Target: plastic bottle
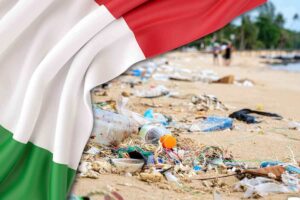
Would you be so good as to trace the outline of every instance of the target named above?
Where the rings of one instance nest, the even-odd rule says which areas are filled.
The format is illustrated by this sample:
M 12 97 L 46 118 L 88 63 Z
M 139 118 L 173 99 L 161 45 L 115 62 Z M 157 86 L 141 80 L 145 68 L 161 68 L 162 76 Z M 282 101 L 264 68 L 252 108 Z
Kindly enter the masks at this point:
M 143 138 L 144 139 L 146 143 L 157 144 L 159 143 L 159 141 L 161 142 L 164 148 L 169 148 L 169 149 L 173 148 L 176 144 L 176 139 L 171 135 L 170 131 L 165 128 L 160 126 L 148 125 L 144 125 L 140 130 L 139 134 L 141 138 Z
M 132 134 L 137 133 L 138 129 L 138 125 L 127 117 L 119 114 L 99 109 L 95 108 L 97 109 L 94 109 L 94 126 L 92 132 L 92 134 L 96 136 L 96 142 L 103 145 L 116 145 L 120 143 L 124 139 Z
M 203 121 L 198 122 L 192 125 L 190 129 L 190 131 L 198 131 L 207 132 L 223 130 L 227 129 L 232 127 L 233 123 L 233 121 L 231 118 L 223 117 L 212 116 L 208 117 Z

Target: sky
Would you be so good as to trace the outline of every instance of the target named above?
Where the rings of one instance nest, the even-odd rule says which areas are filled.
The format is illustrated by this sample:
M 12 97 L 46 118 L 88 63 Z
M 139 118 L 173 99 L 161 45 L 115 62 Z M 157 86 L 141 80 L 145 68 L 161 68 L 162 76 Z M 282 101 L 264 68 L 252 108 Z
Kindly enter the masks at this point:
M 276 13 L 280 12 L 281 13 L 284 15 L 285 21 L 286 19 L 285 26 L 286 28 L 298 31 L 300 31 L 300 19 L 299 20 L 295 22 L 292 17 L 296 14 L 294 13 L 298 13 L 299 17 L 300 17 L 300 0 L 267 0 L 274 4 L 276 8 Z M 255 16 L 255 11 L 253 12 L 252 10 L 252 15 Z M 237 25 L 238 24 L 240 23 L 239 20 L 236 20 Z
M 298 14 L 300 18 L 300 0 L 268 0 L 270 1 L 275 5 L 277 12 L 281 12 L 284 16 L 286 20 L 286 25 L 285 23 L 286 28 L 287 28 L 300 31 L 300 20 L 299 20 L 296 22 L 293 21 L 293 17 L 295 13 L 299 13 Z

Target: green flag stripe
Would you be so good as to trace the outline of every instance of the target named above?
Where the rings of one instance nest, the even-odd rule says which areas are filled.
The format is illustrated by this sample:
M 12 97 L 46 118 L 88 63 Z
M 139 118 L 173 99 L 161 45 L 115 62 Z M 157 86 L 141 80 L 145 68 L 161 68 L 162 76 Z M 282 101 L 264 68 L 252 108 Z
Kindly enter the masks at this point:
M 53 162 L 53 157 L 52 153 L 31 143 L 24 144 L 16 141 L 12 137 L 12 133 L 11 133 L 0 125 L 0 200 L 17 200 L 22 199 L 27 200 L 61 200 L 65 199 L 75 176 L 76 171 L 70 168 L 66 165 L 60 164 Z

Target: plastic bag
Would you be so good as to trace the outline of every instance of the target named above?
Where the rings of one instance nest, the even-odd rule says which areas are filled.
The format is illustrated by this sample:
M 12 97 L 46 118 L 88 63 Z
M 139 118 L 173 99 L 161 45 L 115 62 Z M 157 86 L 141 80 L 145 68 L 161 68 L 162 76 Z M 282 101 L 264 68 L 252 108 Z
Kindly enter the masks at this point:
M 194 132 L 197 131 L 207 132 L 223 130 L 230 128 L 232 128 L 233 122 L 234 121 L 230 118 L 225 117 L 209 116 L 211 117 L 207 117 L 205 120 L 194 123 L 190 128 L 190 131 Z

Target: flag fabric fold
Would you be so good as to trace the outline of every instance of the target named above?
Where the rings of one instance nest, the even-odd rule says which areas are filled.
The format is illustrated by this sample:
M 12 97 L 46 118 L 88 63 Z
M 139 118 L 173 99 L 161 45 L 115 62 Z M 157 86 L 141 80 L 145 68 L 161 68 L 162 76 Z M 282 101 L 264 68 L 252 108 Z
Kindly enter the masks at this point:
M 65 199 L 70 188 L 85 145 L 90 135 L 93 124 L 93 118 L 91 108 L 90 90 L 96 86 L 104 83 L 118 76 L 134 63 L 181 46 L 215 31 L 224 26 L 236 17 L 249 10 L 264 3 L 266 0 L 208 0 L 204 1 L 194 0 L 129 0 L 46 0 L 42 1 L 34 0 L 0 0 L 0 153 L 0 199 L 8 200 L 23 199 L 46 199 L 50 200 Z

